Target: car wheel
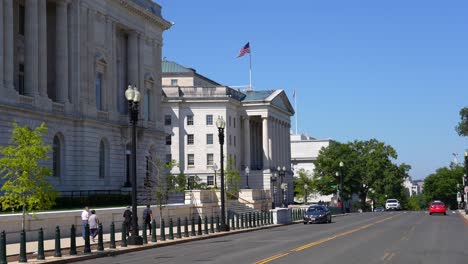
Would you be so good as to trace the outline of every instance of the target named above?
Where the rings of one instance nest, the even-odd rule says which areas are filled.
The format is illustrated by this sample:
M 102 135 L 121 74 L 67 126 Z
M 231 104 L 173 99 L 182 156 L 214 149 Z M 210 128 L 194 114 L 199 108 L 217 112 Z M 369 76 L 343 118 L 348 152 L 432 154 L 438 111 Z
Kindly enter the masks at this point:
M 428 213 L 431 215 L 432 215 L 432 213 Z
M 331 215 L 328 221 L 328 223 L 332 223 L 332 220 Z
M 304 222 L 304 226 L 305 225 L 309 222 Z
M 446 212 L 444 212 L 444 215 L 446 215 Z

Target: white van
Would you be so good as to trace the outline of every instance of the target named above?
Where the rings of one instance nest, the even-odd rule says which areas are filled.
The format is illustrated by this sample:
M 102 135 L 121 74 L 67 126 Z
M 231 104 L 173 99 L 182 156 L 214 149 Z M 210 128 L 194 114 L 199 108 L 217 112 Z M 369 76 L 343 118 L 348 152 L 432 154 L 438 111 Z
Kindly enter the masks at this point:
M 386 200 L 385 209 L 388 210 L 401 210 L 401 207 L 400 202 L 396 199 L 388 199 Z

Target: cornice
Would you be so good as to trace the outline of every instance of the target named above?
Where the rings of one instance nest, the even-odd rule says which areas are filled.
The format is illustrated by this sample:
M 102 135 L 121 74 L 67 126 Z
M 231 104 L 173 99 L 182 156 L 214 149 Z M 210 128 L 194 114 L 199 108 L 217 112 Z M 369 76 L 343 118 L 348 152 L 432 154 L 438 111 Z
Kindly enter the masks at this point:
M 130 11 L 130 12 L 143 17 L 147 20 L 159 26 L 164 30 L 168 30 L 172 25 L 171 23 L 161 17 L 157 16 L 149 11 L 138 5 L 132 1 L 130 0 L 119 0 L 119 3 L 124 7 Z

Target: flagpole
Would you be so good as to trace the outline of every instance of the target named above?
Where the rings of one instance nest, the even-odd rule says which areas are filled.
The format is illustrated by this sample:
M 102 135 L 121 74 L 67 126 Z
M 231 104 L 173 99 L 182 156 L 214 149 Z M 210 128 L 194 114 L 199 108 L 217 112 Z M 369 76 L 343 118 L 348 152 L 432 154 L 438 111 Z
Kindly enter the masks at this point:
M 249 57 L 249 76 L 250 84 L 249 89 L 252 90 L 253 90 L 252 87 L 252 74 L 251 53 L 252 53 L 251 48 L 250 48 Z M 249 41 L 249 46 L 250 46 L 250 42 Z

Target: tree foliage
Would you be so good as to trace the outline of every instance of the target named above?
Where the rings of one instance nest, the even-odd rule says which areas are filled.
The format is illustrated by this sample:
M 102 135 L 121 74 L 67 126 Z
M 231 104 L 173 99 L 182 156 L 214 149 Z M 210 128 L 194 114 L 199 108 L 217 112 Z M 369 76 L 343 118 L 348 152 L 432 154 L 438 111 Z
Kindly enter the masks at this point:
M 366 200 L 371 189 L 374 191 L 373 195 L 379 200 L 385 199 L 385 194 L 389 198 L 396 198 L 404 201 L 405 197 L 402 184 L 404 179 L 408 177 L 408 172 L 411 166 L 404 164 L 398 165 L 393 162 L 398 156 L 394 148 L 375 139 L 365 141 L 355 141 L 346 143 L 332 142 L 328 148 L 323 148 L 319 153 L 316 163 L 316 167 L 314 171 L 313 187 L 322 194 L 327 195 L 336 193 L 336 186 L 340 187 L 341 174 L 344 174 L 342 191 L 343 197 L 351 197 L 353 193 L 358 195 L 361 201 L 361 208 L 366 208 Z M 344 163 L 343 169 L 339 167 L 340 162 Z
M 457 195 L 457 184 L 461 185 L 464 172 L 463 166 L 453 164 L 449 167 L 444 167 L 437 169 L 435 173 L 430 175 L 424 179 L 424 186 L 423 193 L 425 197 L 427 203 L 428 203 L 434 200 L 440 200 L 448 206 L 453 209 L 457 209 L 456 193 Z
M 468 136 L 468 107 L 465 107 L 461 109 L 459 113 L 460 115 L 460 119 L 461 119 L 457 126 L 455 128 L 456 132 L 461 136 Z
M 47 134 L 47 129 L 44 123 L 33 130 L 26 126 L 22 127 L 13 122 L 12 136 L 10 140 L 10 145 L 6 147 L 0 147 L 0 152 L 4 156 L 0 158 L 0 174 L 3 174 L 4 183 L 1 189 L 4 192 L 0 199 L 3 209 L 16 209 L 20 208 L 23 210 L 22 223 L 22 227 L 24 228 L 26 214 L 30 211 L 48 209 L 54 205 L 58 194 L 51 184 L 46 181 L 46 178 L 51 175 L 51 171 L 48 167 L 41 165 L 41 162 L 48 159 L 48 153 L 52 147 L 43 144 L 42 137 Z
M 227 192 L 231 195 L 236 196 L 240 190 L 240 182 L 241 178 L 239 172 L 235 167 L 234 164 L 234 160 L 230 157 L 229 156 L 227 163 L 227 165 L 225 171 L 225 176 L 226 182 L 225 180 L 226 188 Z
M 296 195 L 298 198 L 302 198 L 304 201 L 304 203 L 307 203 L 307 198 L 314 190 L 313 181 L 312 176 L 303 169 L 301 169 L 298 173 L 298 177 L 294 179 L 294 191 Z

